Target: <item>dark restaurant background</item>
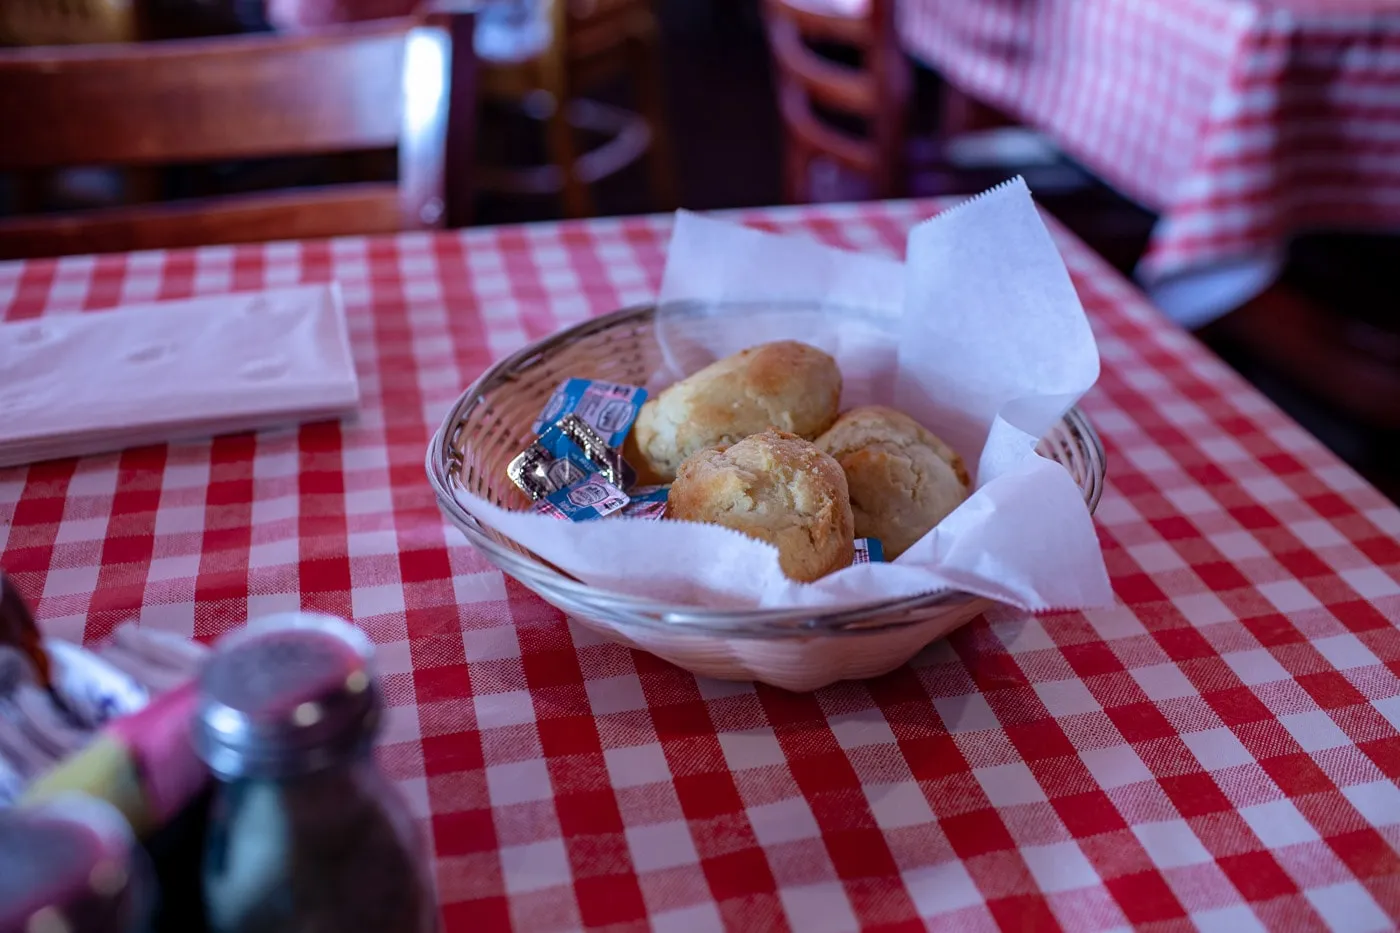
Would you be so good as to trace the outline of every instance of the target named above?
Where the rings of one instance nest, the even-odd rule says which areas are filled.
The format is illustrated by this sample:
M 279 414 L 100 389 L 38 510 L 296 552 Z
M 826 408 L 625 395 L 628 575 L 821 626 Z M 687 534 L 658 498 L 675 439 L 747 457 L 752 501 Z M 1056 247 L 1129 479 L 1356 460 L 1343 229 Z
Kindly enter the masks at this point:
M 1400 262 L 1400 236 L 1320 233 L 1294 237 L 1280 280 L 1251 302 L 1197 330 L 1198 336 L 1235 368 L 1392 498 L 1400 498 L 1400 303 L 1396 299 L 1394 270 Z M 761 2 L 754 0 L 657 0 L 665 132 L 670 138 L 678 205 L 697 211 L 765 205 L 791 200 L 783 185 L 784 133 Z M 903 195 L 969 195 L 1023 173 L 1042 205 L 1118 269 L 1131 275 L 1147 248 L 1156 215 L 1128 199 L 1029 129 L 1008 129 L 1009 117 L 974 103 L 950 88 L 935 72 L 910 58 L 914 78 L 909 132 L 946 140 L 963 127 L 992 127 L 993 146 L 979 150 L 974 160 L 911 173 Z M 392 157 L 383 153 L 347 159 L 297 158 L 174 167 L 144 181 L 143 198 L 164 198 L 394 175 Z M 147 0 L 138 5 L 141 35 L 155 39 L 272 31 L 263 0 Z M 536 120 L 487 103 L 479 112 L 478 145 L 485 151 L 530 165 L 548 161 L 546 138 Z M 119 175 L 76 170 L 49 184 L 38 206 L 45 211 L 99 205 L 124 197 Z M 592 212 L 601 215 L 645 213 L 658 207 L 641 160 L 595 185 Z M 563 217 L 560 199 L 547 196 L 499 196 L 477 189 L 473 224 L 539 221 Z M 810 199 L 834 201 L 868 199 L 870 187 L 836 172 L 825 175 L 809 194 Z M 23 44 L 15 24 L 32 26 L 22 12 L 45 7 L 44 0 L 16 0 L 0 20 L 0 35 L 10 46 Z M 589 91 L 589 97 L 625 106 L 636 97 L 625 76 Z M 0 216 L 36 206 L 9 175 L 5 177 Z M 104 2 L 48 5 L 66 11 L 47 25 L 62 37 L 63 17 Z M 860 61 L 835 46 L 817 49 L 839 63 Z M 321 0 L 303 6 L 324 11 L 336 5 Z M 462 9 L 485 9 L 488 4 L 457 4 Z M 8 146 L 23 147 L 23 141 L 12 134 Z M 471 171 L 457 164 L 449 172 Z

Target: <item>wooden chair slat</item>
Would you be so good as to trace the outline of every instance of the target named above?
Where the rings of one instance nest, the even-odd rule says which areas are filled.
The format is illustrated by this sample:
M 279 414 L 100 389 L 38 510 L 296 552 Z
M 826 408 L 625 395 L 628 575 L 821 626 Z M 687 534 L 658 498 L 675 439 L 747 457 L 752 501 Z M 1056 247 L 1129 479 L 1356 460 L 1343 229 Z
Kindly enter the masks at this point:
M 791 0 L 766 0 L 763 10 L 776 74 L 787 149 L 784 164 L 784 186 L 788 199 L 803 203 L 811 198 L 809 179 L 813 163 L 822 158 L 870 178 L 875 198 L 897 197 L 904 193 L 907 132 L 907 113 L 912 71 L 899 46 L 894 24 L 894 0 L 870 0 L 864 12 L 848 16 L 817 12 Z M 860 118 L 866 125 L 866 135 L 858 138 L 822 118 L 820 107 Z M 854 48 L 860 60 L 858 65 L 839 64 L 813 48 L 826 42 Z
M 282 238 L 302 238 L 459 224 L 469 216 L 476 101 L 471 15 L 431 9 L 419 17 L 373 22 L 292 37 L 262 35 L 99 46 L 0 50 L 0 171 L 25 172 L 79 165 L 130 167 L 398 148 L 399 181 L 160 203 L 57 216 L 35 215 L 0 220 L 0 241 L 7 256 L 150 248 Z
M 0 259 L 96 252 L 130 251 L 166 248 L 174 244 L 214 244 L 286 239 L 312 239 L 339 235 L 350 229 L 363 234 L 392 232 L 403 228 L 398 186 L 392 182 L 339 185 L 320 189 L 295 189 L 222 198 L 190 199 L 133 207 L 119 207 L 67 213 L 41 214 L 0 219 Z
M 0 170 L 91 164 L 122 165 L 186 162 L 333 151 L 395 145 L 401 128 L 406 28 L 401 22 L 392 29 L 378 23 L 311 37 L 252 36 L 17 50 L 0 54 L 0 124 L 12 129 L 0 139 Z

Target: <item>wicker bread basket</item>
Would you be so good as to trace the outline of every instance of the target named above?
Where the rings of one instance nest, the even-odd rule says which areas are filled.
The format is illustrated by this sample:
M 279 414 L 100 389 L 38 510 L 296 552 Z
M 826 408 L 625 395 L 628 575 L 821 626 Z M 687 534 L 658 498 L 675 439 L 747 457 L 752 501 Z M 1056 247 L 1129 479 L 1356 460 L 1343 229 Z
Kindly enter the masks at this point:
M 833 611 L 812 610 L 723 610 L 674 605 L 598 589 L 565 574 L 472 516 L 457 502 L 452 489 L 461 487 L 499 506 L 523 510 L 530 502 L 506 476 L 506 464 L 534 439 L 530 427 L 555 387 L 570 376 L 642 385 L 662 366 L 661 349 L 655 334 L 654 306 L 622 310 L 578 325 L 529 346 L 492 366 L 460 396 L 429 445 L 426 469 L 444 515 L 490 560 L 578 623 L 610 639 L 659 656 L 698 675 L 731 680 L 754 680 L 793 690 L 812 690 L 839 680 L 873 677 L 898 667 L 931 642 L 971 620 L 992 605 L 992 601 L 952 589 Z M 1041 441 L 1040 453 L 1063 464 L 1078 484 L 1091 511 L 1097 506 L 1104 479 L 1104 451 L 1094 429 L 1076 408 Z

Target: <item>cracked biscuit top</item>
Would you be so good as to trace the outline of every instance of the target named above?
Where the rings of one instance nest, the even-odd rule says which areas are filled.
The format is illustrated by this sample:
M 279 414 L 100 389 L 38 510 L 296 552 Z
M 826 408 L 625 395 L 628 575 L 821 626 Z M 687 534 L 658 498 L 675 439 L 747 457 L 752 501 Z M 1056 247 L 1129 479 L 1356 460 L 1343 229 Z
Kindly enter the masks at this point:
M 647 469 L 662 482 L 675 477 L 682 461 L 703 448 L 733 443 L 771 428 L 811 440 L 830 426 L 837 416 L 843 380 L 834 359 L 819 349 L 797 341 L 780 341 L 751 347 L 712 364 L 667 388 L 644 405 L 634 426 L 635 443 Z
M 907 415 L 884 406 L 867 406 L 846 411 L 816 442 L 817 446 L 835 458 L 845 472 L 854 515 L 856 536 L 879 538 L 887 561 L 898 557 L 959 505 L 967 496 L 971 481 L 962 459 L 943 441 Z
M 704 449 L 684 460 L 668 497 L 668 518 L 719 524 L 774 545 L 778 549 L 781 568 L 790 579 L 809 582 L 849 565 L 853 556 L 854 523 L 845 476 L 836 461 L 811 443 L 793 434 L 770 430 L 748 437 L 730 446 Z

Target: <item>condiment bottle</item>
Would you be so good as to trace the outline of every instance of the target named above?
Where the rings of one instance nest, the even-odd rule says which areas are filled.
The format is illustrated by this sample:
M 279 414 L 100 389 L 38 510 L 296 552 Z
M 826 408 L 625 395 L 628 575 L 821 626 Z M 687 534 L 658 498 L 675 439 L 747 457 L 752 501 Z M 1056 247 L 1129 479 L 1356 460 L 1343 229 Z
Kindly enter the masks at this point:
M 154 881 L 150 866 L 121 815 L 104 802 L 77 794 L 59 795 L 39 806 L 0 811 L 0 933 L 143 933 L 148 930 L 154 899 Z
M 272 616 L 221 640 L 199 679 L 200 694 L 194 734 L 196 750 L 217 780 L 202 871 L 208 926 L 213 933 L 339 933 L 352 929 L 385 933 L 429 933 L 437 928 L 437 912 L 419 855 L 413 825 L 399 795 L 372 760 L 371 747 L 381 703 L 371 666 L 372 646 L 363 634 L 341 619 L 305 613 Z

